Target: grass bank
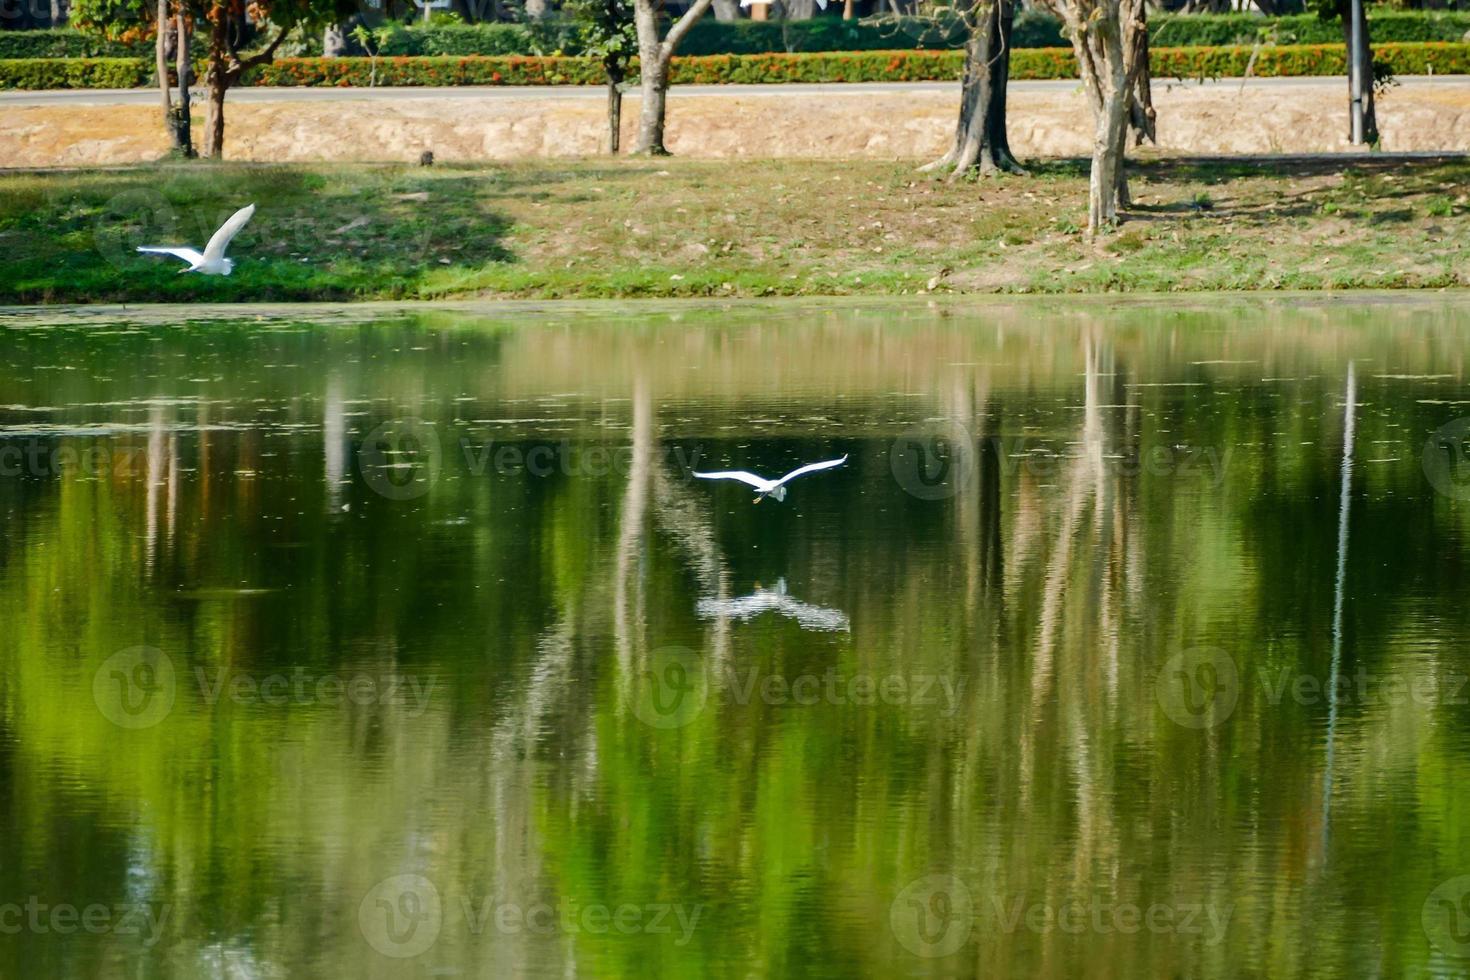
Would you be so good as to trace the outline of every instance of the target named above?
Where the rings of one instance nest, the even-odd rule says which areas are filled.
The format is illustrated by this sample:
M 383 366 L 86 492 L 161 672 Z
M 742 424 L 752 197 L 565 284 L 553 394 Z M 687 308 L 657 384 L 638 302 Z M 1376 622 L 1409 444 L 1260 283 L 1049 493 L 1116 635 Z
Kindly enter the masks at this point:
M 912 164 L 874 162 L 619 160 L 457 167 L 175 164 L 102 171 L 0 174 L 0 303 L 135 301 L 242 301 L 437 298 L 468 295 L 535 297 L 646 297 L 912 293 L 926 291 L 1071 292 L 1130 290 L 1421 288 L 1470 285 L 1470 161 L 1407 161 L 1383 158 L 1363 162 L 1237 163 L 1146 162 L 1132 165 L 1135 203 L 1119 233 L 1094 244 L 1081 239 L 1086 199 L 1085 166 L 1069 162 L 1038 165 L 1030 176 L 951 183 L 917 174 Z M 178 262 L 135 253 L 136 244 L 202 244 L 224 217 L 251 200 L 260 210 L 231 250 L 238 267 L 229 279 L 177 274 Z

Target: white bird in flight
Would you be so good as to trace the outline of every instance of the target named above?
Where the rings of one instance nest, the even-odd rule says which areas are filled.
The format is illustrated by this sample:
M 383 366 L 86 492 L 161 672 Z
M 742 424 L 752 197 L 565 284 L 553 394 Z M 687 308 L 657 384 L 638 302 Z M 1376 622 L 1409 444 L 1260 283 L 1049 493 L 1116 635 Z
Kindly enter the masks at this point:
M 768 495 L 773 497 L 778 501 L 784 501 L 786 494 L 785 484 L 802 475 L 835 467 L 845 462 L 847 458 L 846 453 L 842 458 L 808 464 L 790 472 L 777 480 L 769 480 L 752 473 L 744 471 L 723 471 L 706 473 L 692 472 L 693 477 L 708 479 L 720 479 L 737 480 L 753 487 L 759 492 L 754 502 L 759 503 Z
M 172 255 L 188 263 L 190 267 L 180 270 L 181 273 L 196 271 L 206 275 L 230 275 L 233 267 L 233 261 L 225 257 L 224 253 L 232 240 L 255 213 L 255 205 L 251 204 L 234 213 L 211 237 L 202 253 L 190 247 L 139 246 L 137 252 Z

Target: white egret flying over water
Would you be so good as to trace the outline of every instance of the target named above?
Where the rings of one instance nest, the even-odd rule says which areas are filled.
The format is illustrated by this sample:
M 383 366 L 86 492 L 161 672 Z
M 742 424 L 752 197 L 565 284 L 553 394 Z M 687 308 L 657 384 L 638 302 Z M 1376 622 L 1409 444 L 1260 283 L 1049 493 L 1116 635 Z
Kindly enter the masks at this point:
M 778 501 L 784 501 L 786 494 L 785 484 L 803 475 L 839 466 L 847 460 L 847 454 L 840 458 L 805 465 L 776 480 L 769 480 L 752 473 L 744 471 L 723 471 L 706 473 L 696 472 L 691 473 L 696 478 L 737 480 L 753 487 L 759 492 L 754 502 L 758 504 L 768 495 L 773 497 Z
M 202 253 L 190 247 L 139 246 L 137 252 L 172 255 L 188 263 L 190 267 L 180 270 L 181 273 L 196 271 L 206 275 L 230 275 L 233 267 L 233 261 L 225 257 L 224 253 L 232 240 L 254 214 L 256 205 L 250 204 L 236 212 L 212 235 Z

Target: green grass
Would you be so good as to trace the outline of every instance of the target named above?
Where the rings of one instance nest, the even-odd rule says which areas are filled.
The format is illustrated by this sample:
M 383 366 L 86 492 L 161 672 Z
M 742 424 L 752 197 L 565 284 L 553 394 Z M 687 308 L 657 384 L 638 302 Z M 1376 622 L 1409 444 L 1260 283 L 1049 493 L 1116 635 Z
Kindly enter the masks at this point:
M 1086 169 L 1074 161 L 1037 165 L 1030 176 L 950 182 L 918 174 L 912 164 L 883 162 L 612 160 L 463 167 L 174 163 L 106 171 L 11 173 L 0 176 L 0 243 L 8 257 L 0 274 L 0 302 L 249 301 L 433 298 L 470 295 L 580 298 L 912 293 L 926 291 L 1079 292 L 1113 290 L 1325 289 L 1470 285 L 1470 163 L 1382 160 L 1351 164 L 1147 162 L 1130 164 L 1134 203 L 1115 235 L 1085 242 Z M 232 249 L 237 271 L 230 278 L 179 275 L 175 260 L 136 254 L 136 244 L 202 244 L 224 216 L 253 200 L 260 210 Z

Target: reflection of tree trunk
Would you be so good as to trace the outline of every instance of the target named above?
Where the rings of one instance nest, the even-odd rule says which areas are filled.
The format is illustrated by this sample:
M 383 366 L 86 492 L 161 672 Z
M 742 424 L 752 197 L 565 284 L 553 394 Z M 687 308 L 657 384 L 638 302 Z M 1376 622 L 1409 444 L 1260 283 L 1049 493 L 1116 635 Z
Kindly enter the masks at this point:
M 1000 597 L 1003 577 L 1003 552 L 1001 530 L 1002 515 L 1000 474 L 1001 466 L 998 437 L 982 437 L 977 457 L 976 490 L 979 503 L 979 533 L 978 537 L 980 594 L 982 598 Z
M 146 461 L 145 514 L 145 566 L 151 575 L 154 571 L 158 549 L 160 487 L 164 486 L 167 461 L 167 426 L 162 404 L 154 404 L 150 410 Z
M 342 381 L 338 375 L 330 374 L 327 380 L 323 411 L 323 440 L 324 474 L 328 513 L 338 513 L 341 508 L 341 494 L 347 466 L 347 444 L 345 406 Z
M 1339 515 L 1337 539 L 1330 672 L 1328 686 L 1329 704 L 1323 784 L 1322 815 L 1322 847 L 1325 852 L 1330 824 L 1330 811 L 1332 794 L 1338 686 L 1343 644 L 1343 625 L 1345 601 L 1345 584 L 1356 415 L 1356 382 L 1353 362 L 1349 360 L 1345 394 L 1343 449 L 1340 471 Z
M 641 645 L 644 616 L 642 578 L 640 563 L 652 476 L 654 447 L 653 414 L 650 394 L 645 384 L 640 380 L 635 382 L 632 400 L 632 450 L 627 484 L 620 516 L 614 584 L 614 626 L 621 684 L 626 684 L 633 675 L 636 643 Z

